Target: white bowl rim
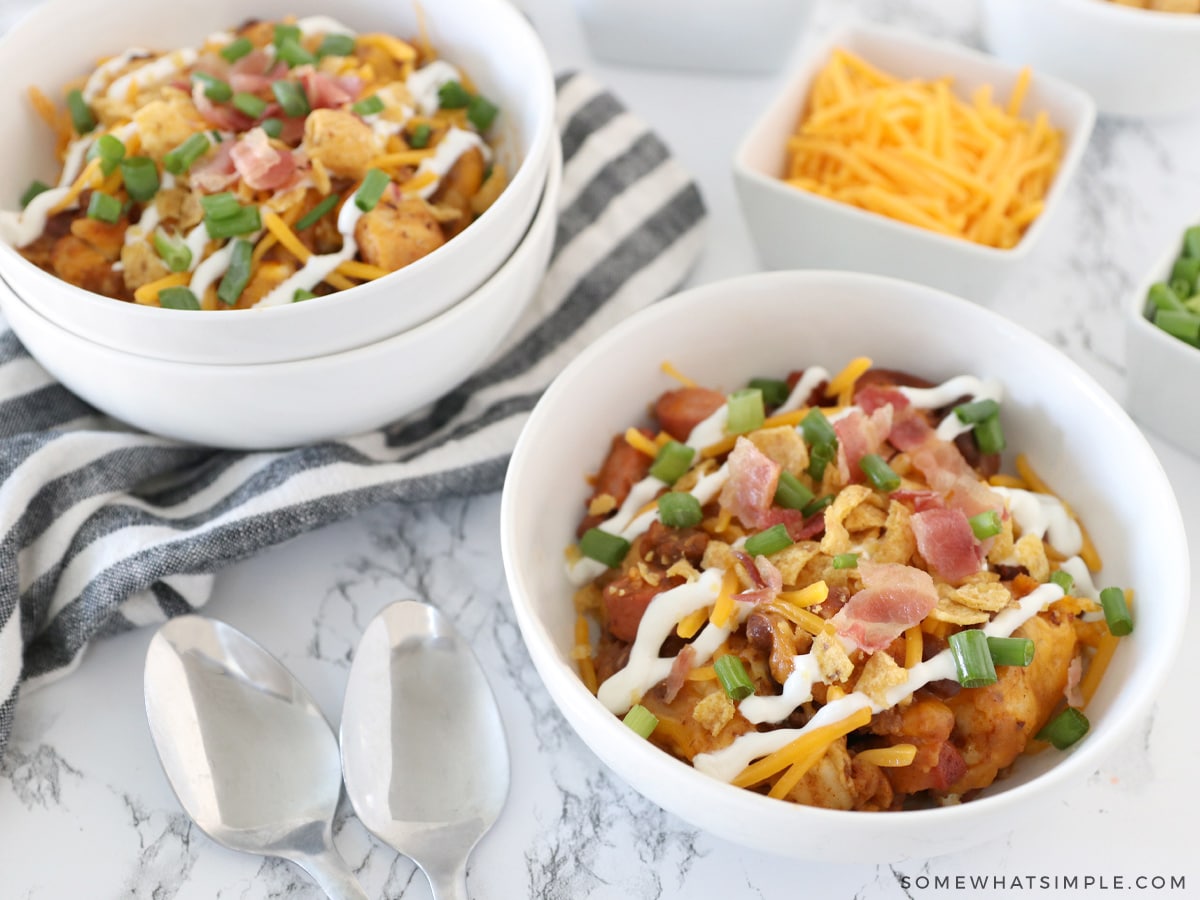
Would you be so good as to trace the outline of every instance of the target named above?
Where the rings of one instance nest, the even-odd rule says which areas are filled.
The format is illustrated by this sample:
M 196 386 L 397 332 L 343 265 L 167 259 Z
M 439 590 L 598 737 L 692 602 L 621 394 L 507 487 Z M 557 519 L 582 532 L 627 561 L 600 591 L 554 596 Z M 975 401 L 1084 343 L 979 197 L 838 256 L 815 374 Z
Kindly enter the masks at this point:
M 924 239 L 946 248 L 992 260 L 1017 260 L 1027 255 L 1039 239 L 1046 219 L 1061 203 L 1081 161 L 1094 128 L 1097 112 L 1095 101 L 1088 94 L 1069 82 L 1043 72 L 1031 73 L 1033 79 L 1064 95 L 1081 110 L 1081 129 L 1068 142 L 1042 211 L 1012 249 L 997 248 L 933 231 L 787 185 L 782 179 L 767 176 L 746 161 L 757 133 L 769 122 L 784 93 L 793 89 L 803 70 L 816 59 L 826 56 L 849 36 L 860 34 L 898 44 L 936 50 L 982 63 L 1006 75 L 1017 75 L 1022 68 L 977 49 L 893 27 L 859 23 L 843 25 L 806 49 L 801 60 L 774 95 L 765 110 L 755 121 L 735 152 L 734 169 L 737 174 L 827 212 L 833 212 L 899 235 Z M 805 85 L 805 98 L 813 80 L 810 75 Z M 1101 0 L 1066 0 L 1070 2 L 1105 2 Z
M 530 165 L 541 147 L 556 140 L 556 119 L 555 78 L 539 37 L 529 21 L 505 0 L 476 0 L 490 5 L 510 18 L 529 46 L 545 64 L 532 67 L 545 76 L 541 88 L 546 113 L 540 117 L 537 130 L 531 137 L 528 150 L 519 168 L 495 203 L 479 217 L 479 221 L 495 219 L 517 202 L 518 188 L 533 179 L 544 178 L 543 168 Z M 35 265 L 5 241 L 0 241 L 0 252 L 22 265 L 79 293 L 84 302 L 120 303 L 113 315 L 150 318 L 171 316 L 188 310 L 172 310 L 135 303 L 128 303 L 75 286 Z M 254 307 L 217 310 L 223 316 L 240 316 L 244 319 L 252 312 L 256 317 L 280 319 L 310 315 L 312 309 L 327 305 L 326 301 L 348 295 L 351 291 L 338 291 L 328 295 L 319 296 L 299 304 L 285 304 L 263 308 Z M 0 39 L 0 55 L 10 41 L 17 40 L 24 25 L 44 18 L 59 18 L 59 6 L 74 5 L 74 0 L 46 0 L 16 22 Z M 445 258 L 436 251 L 368 284 L 383 285 L 397 276 L 414 277 Z
M 489 279 L 464 299 L 446 311 L 411 329 L 369 344 L 326 355 L 271 363 L 243 364 L 209 364 L 159 359 L 119 350 L 81 336 L 48 319 L 21 297 L 0 274 L 0 288 L 9 292 L 27 311 L 43 320 L 48 326 L 75 341 L 82 341 L 103 357 L 111 360 L 134 361 L 138 364 L 168 372 L 204 373 L 216 377 L 246 377 L 265 370 L 284 375 L 297 371 L 311 372 L 314 367 L 339 367 L 350 361 L 384 352 L 391 354 L 400 346 L 420 344 L 425 338 L 473 315 L 476 306 L 490 299 L 489 287 L 500 274 L 513 266 L 515 258 L 529 251 L 528 232 L 542 223 L 544 215 L 558 203 L 562 179 L 562 150 L 559 142 L 553 141 L 550 171 L 537 208 L 526 233 L 512 253 Z M 553 209 L 553 215 L 557 218 L 557 209 Z
M 522 570 L 515 561 L 520 554 L 512 547 L 520 474 L 513 472 L 532 441 L 533 426 L 545 416 L 550 401 L 568 390 L 565 374 L 589 366 L 612 346 L 619 346 L 625 335 L 676 314 L 694 299 L 778 284 L 801 290 L 805 282 L 831 280 L 920 288 L 941 303 L 963 304 L 996 329 L 1035 343 L 1060 357 L 1077 386 L 1104 414 L 1128 425 L 1130 439 L 1142 450 L 1169 493 L 1171 527 L 1166 529 L 1175 544 L 1163 552 L 1180 563 L 1173 573 L 1176 601 L 1164 614 L 1175 618 L 1171 643 L 1142 661 L 1142 677 L 1147 695 L 1162 685 L 1183 641 L 1189 594 L 1190 563 L 1182 515 L 1165 471 L 1145 436 L 1113 397 L 1077 364 L 1039 336 L 995 312 L 931 287 L 884 276 L 832 270 L 762 272 L 694 287 L 629 316 L 580 353 L 553 382 L 531 414 L 512 454 L 501 500 L 501 548 L 513 606 L 524 636 L 532 633 L 537 640 L 524 639 L 540 674 L 544 666 L 563 665 L 545 628 L 515 596 L 530 595 Z M 810 817 L 813 828 L 859 820 L 865 813 L 801 806 L 779 801 L 706 776 L 666 752 L 645 753 L 647 742 L 632 732 L 596 700 L 579 677 L 558 681 L 542 678 L 553 698 L 592 728 L 602 729 L 622 754 L 635 754 L 647 780 L 685 778 L 688 788 L 717 804 L 736 806 L 736 815 L 753 816 L 777 827 L 795 826 L 794 816 Z M 1108 712 L 1109 743 L 1080 741 L 1053 767 L 1033 779 L 959 805 L 901 812 L 898 824 L 970 822 L 986 809 L 1023 803 L 1051 786 L 1075 779 L 1079 773 L 1094 770 L 1116 742 L 1125 739 L 1148 711 L 1130 705 Z
M 1200 14 L 1176 13 L 1127 6 L 1107 0 L 1038 0 L 1039 3 L 1055 2 L 1062 6 L 1073 7 L 1087 14 L 1111 17 L 1114 24 L 1126 27 L 1140 27 L 1165 30 L 1189 29 L 1200 34 Z M 1007 3 L 1013 0 L 1003 0 Z

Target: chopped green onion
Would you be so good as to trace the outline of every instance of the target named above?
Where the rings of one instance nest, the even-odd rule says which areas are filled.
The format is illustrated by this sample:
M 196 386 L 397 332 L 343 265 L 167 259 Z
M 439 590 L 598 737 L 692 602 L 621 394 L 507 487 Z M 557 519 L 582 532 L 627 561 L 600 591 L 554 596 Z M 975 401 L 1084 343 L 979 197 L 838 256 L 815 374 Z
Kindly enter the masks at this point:
M 794 542 L 788 533 L 786 526 L 779 524 L 753 535 L 747 539 L 744 545 L 745 552 L 752 556 L 763 555 L 770 555 L 791 546 Z
M 470 99 L 467 108 L 467 117 L 480 133 L 485 132 L 490 128 L 499 112 L 498 107 L 481 95 L 476 95 Z
M 629 542 L 619 536 L 598 528 L 591 528 L 582 537 L 580 541 L 580 550 L 584 556 L 594 559 L 611 568 L 619 567 L 630 547 Z
M 1070 595 L 1074 585 L 1074 580 L 1072 576 L 1064 570 L 1060 569 L 1052 573 L 1049 580 L 1060 587 L 1065 595 Z
M 356 41 L 354 37 L 344 34 L 326 34 L 317 52 L 318 57 L 335 56 L 347 57 L 353 54 L 356 48 Z
M 727 400 L 728 413 L 726 432 L 731 435 L 744 434 L 762 427 L 765 420 L 765 415 L 762 392 L 754 387 L 733 392 Z
M 765 378 L 754 378 L 749 382 L 748 387 L 758 389 L 762 392 L 765 404 L 771 407 L 776 407 L 784 403 L 790 394 L 787 383 L 781 380 Z
M 1100 593 L 1100 602 L 1103 609 L 1109 632 L 1114 636 L 1120 637 L 1130 634 L 1133 629 L 1133 622 L 1123 589 L 1114 587 L 1104 588 Z
M 977 539 L 982 540 L 998 535 L 1002 530 L 1002 523 L 999 514 L 994 510 L 989 510 L 970 517 L 968 521 L 973 533 Z
M 239 92 L 233 95 L 232 102 L 235 109 L 252 119 L 256 120 L 262 116 L 268 106 L 267 102 L 254 94 L 245 92 Z
M 983 455 L 999 453 L 1005 449 L 1006 443 L 999 416 L 995 415 L 975 425 L 973 433 L 979 450 Z
M 1030 665 L 1035 655 L 1035 644 L 1030 638 L 997 637 L 987 636 L 987 644 L 994 666 L 1011 666 L 1026 667 Z
M 383 194 L 390 182 L 390 178 L 387 173 L 377 168 L 372 168 L 367 173 L 361 186 L 355 196 L 355 202 L 359 209 L 365 212 L 370 212 L 376 207 Z
M 442 85 L 438 91 L 440 109 L 460 109 L 468 107 L 471 100 L 471 96 L 459 81 L 449 81 Z
M 815 499 L 803 508 L 802 514 L 806 519 L 821 512 L 831 505 L 837 497 L 833 494 L 829 494 Z
M 1200 343 L 1200 316 L 1188 311 L 1160 310 L 1155 311 L 1153 319 L 1154 324 L 1169 334 L 1184 341 L 1194 344 Z
M 636 704 L 627 712 L 622 722 L 643 739 L 648 739 L 659 723 L 658 718 L 641 704 Z
M 1188 285 L 1188 296 L 1195 294 L 1200 283 L 1200 257 L 1181 257 L 1174 262 L 1171 275 L 1171 282 L 1182 281 Z
M 814 446 L 811 450 L 808 473 L 816 482 L 821 480 L 828 465 L 836 459 L 837 451 L 836 445 L 822 444 Z
M 232 64 L 237 62 L 241 59 L 250 54 L 255 49 L 253 42 L 248 38 L 243 36 L 236 39 L 221 49 L 219 53 L 226 61 Z
M 190 267 L 193 257 L 191 249 L 181 240 L 169 238 L 160 230 L 156 230 L 153 235 L 152 241 L 156 251 L 171 272 L 176 273 L 187 271 Z
M 691 447 L 673 440 L 665 444 L 658 452 L 649 470 L 650 475 L 669 485 L 673 485 L 690 467 L 696 451 Z
M 877 454 L 866 454 L 859 460 L 859 467 L 867 478 L 876 489 L 885 493 L 889 493 L 899 488 L 901 483 L 901 477 Z
M 93 113 L 83 96 L 81 91 L 76 89 L 68 93 L 66 100 L 74 129 L 81 136 L 89 133 L 96 128 L 97 123 Z
M 855 553 L 845 553 L 836 555 L 832 559 L 832 568 L 836 570 L 857 568 L 859 554 Z
M 306 230 L 312 226 L 333 209 L 335 208 L 340 199 L 340 195 L 334 194 L 330 194 L 321 201 L 303 217 L 299 221 L 296 226 L 297 232 Z
M 162 290 L 159 294 L 158 299 L 160 307 L 179 310 L 200 310 L 201 306 L 194 293 L 188 287 L 171 287 Z
M 1148 295 L 1148 309 L 1161 311 L 1166 310 L 1181 312 L 1187 310 L 1182 301 L 1166 283 L 1156 283 L 1150 287 Z M 1149 317 L 1153 313 L 1148 313 Z
M 180 146 L 166 154 L 164 158 L 164 168 L 173 175 L 182 175 L 188 172 L 193 164 L 201 158 L 212 146 L 208 136 L 202 133 L 198 133 L 191 136 Z
M 87 217 L 96 220 L 102 221 L 111 224 L 117 223 L 123 210 L 121 201 L 115 197 L 100 191 L 96 191 L 92 193 L 87 211 Z
M 1186 301 L 1191 298 L 1193 292 L 1192 288 L 1192 284 L 1184 279 L 1171 279 L 1170 284 L 1173 291 L 1184 301 L 1186 306 Z
M 996 401 L 991 399 L 985 399 L 959 405 L 954 408 L 954 413 L 963 424 L 978 424 L 999 413 L 1000 407 Z
M 101 159 L 101 170 L 106 177 L 112 174 L 124 158 L 126 153 L 126 145 L 114 135 L 108 134 L 99 138 L 93 146 L 97 156 Z
M 293 118 L 302 118 L 308 116 L 311 111 L 311 106 L 302 86 L 295 82 L 282 80 L 272 83 L 272 91 L 286 115 Z
M 827 465 L 836 458 L 837 446 L 837 437 L 834 429 L 820 409 L 814 408 L 805 417 L 801 424 L 801 429 L 804 439 L 812 448 L 808 473 L 815 481 L 820 481 L 823 477 Z
M 813 492 L 794 475 L 786 471 L 782 471 L 779 480 L 774 499 L 775 504 L 785 508 L 800 510 L 804 509 L 814 498 Z
M 367 116 L 377 114 L 381 112 L 385 109 L 385 105 L 382 99 L 377 95 L 372 95 L 353 104 L 351 108 L 353 112 L 361 116 Z
M 660 521 L 666 526 L 674 528 L 691 528 L 701 523 L 703 516 L 701 506 L 698 499 L 690 493 L 684 492 L 667 492 L 660 496 L 657 501 Z
M 948 639 L 950 651 L 955 664 L 957 681 L 964 687 L 975 688 L 990 685 L 998 681 L 985 633 L 980 629 L 968 629 L 950 635 Z
M 1184 234 L 1183 249 L 1182 253 L 1184 257 L 1191 258 L 1200 258 L 1200 225 L 1188 228 Z
M 740 701 L 754 694 L 755 688 L 746 671 L 741 658 L 733 654 L 727 654 L 718 658 L 714 663 L 714 670 L 720 682 L 728 697 L 735 702 Z
M 1073 707 L 1067 707 L 1060 713 L 1046 724 L 1035 736 L 1036 740 L 1047 741 L 1060 750 L 1066 749 L 1074 744 L 1086 735 L 1090 727 L 1088 720 L 1082 712 Z
M 127 192 L 132 200 L 143 203 L 152 199 L 159 191 L 161 184 L 160 176 L 155 162 L 147 157 L 132 157 L 122 161 L 120 165 L 122 176 Z
M 243 238 L 234 241 L 230 264 L 218 287 L 217 296 L 224 303 L 229 306 L 236 305 L 250 279 L 252 266 L 253 244 Z
M 297 289 L 293 296 L 293 302 L 300 302 L 316 298 L 317 296 L 314 292 L 304 289 Z
M 233 90 L 229 83 L 206 73 L 197 71 L 192 73 L 191 79 L 204 87 L 203 93 L 209 99 L 218 103 L 225 103 L 231 100 L 233 96 Z
M 408 140 L 409 146 L 414 149 L 423 149 L 427 147 L 431 138 L 432 133 L 432 129 L 430 125 L 426 123 L 422 123 L 415 127 Z
M 22 195 L 20 201 L 20 205 L 22 209 L 26 208 L 36 197 L 45 192 L 51 190 L 50 186 L 39 180 L 34 180 Z
M 277 56 L 292 68 L 303 65 L 309 65 L 316 62 L 316 57 L 296 40 L 289 39 L 282 40 L 277 47 Z
M 283 127 L 283 122 L 277 118 L 271 117 L 263 121 L 260 126 L 270 138 L 277 139 L 282 135 Z
M 290 40 L 298 43 L 303 37 L 301 28 L 297 25 L 277 24 L 274 27 L 273 44 L 278 49 L 283 42 Z
M 201 205 L 207 218 L 214 220 L 221 220 L 230 218 L 239 213 L 242 207 L 235 195 L 229 191 L 200 197 Z
M 228 218 L 220 219 L 205 218 L 205 223 L 208 234 L 212 239 L 217 240 L 250 234 L 261 230 L 262 226 L 260 212 L 257 206 L 250 206 L 239 209 L 238 213 Z

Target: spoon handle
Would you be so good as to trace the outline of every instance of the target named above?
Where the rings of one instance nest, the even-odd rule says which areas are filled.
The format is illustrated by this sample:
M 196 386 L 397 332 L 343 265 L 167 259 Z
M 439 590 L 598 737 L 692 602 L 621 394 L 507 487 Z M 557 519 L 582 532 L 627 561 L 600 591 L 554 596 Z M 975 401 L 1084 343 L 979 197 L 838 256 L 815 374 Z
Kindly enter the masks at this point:
M 430 883 L 434 900 L 468 900 L 466 881 L 466 860 L 456 866 L 444 868 L 439 866 L 425 870 Z
M 295 862 L 307 871 L 331 900 L 368 900 L 368 896 L 342 856 L 334 848 L 328 847 L 318 854 L 294 858 Z

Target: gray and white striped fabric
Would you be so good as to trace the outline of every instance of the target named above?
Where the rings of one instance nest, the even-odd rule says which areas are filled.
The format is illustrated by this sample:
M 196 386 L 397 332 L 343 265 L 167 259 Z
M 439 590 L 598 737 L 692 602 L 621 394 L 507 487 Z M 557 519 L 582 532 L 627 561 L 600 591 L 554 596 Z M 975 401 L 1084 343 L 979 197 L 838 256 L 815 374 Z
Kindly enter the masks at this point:
M 216 570 L 308 530 L 339 520 L 381 501 L 415 501 L 498 490 L 519 431 L 545 386 L 584 346 L 613 324 L 669 292 L 683 280 L 701 250 L 705 210 L 696 186 L 647 126 L 586 75 L 567 75 L 558 80 L 558 112 L 566 165 L 554 259 L 537 296 L 508 342 L 484 369 L 428 409 L 375 433 L 283 452 L 243 453 L 191 447 L 136 432 L 99 414 L 50 379 L 7 329 L 0 331 L 0 756 L 9 736 L 19 693 L 72 670 L 91 639 L 188 612 L 206 603 Z

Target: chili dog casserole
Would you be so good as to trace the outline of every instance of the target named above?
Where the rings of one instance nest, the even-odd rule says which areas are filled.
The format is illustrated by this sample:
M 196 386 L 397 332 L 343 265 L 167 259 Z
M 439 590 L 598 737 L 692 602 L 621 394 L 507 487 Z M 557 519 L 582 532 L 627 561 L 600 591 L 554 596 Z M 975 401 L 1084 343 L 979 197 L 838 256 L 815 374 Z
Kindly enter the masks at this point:
M 33 87 L 30 100 L 56 134 L 62 170 L 56 186 L 34 182 L 21 198 L 22 212 L 0 214 L 0 235 L 33 263 L 78 287 L 124 301 L 181 309 L 223 309 L 278 306 L 345 289 L 383 276 L 425 257 L 464 230 L 498 198 L 508 184 L 504 166 L 494 161 L 492 136 L 501 110 L 475 88 L 468 73 L 441 58 L 425 38 L 357 33 L 327 16 L 274 22 L 255 21 L 209 36 L 196 47 L 162 51 L 134 47 L 99 63 L 91 75 L 68 87 L 61 107 Z
M 657 746 L 714 778 L 790 802 L 842 810 L 900 810 L 965 802 L 1006 774 L 1024 753 L 1071 746 L 1088 732 L 1086 709 L 1120 637 L 1132 631 L 1131 595 L 1118 588 L 1095 588 L 1101 559 L 1067 502 L 1054 494 L 1016 447 L 1015 472 L 1002 475 L 1002 384 L 966 375 L 933 385 L 914 374 L 877 368 L 864 357 L 835 375 L 817 367 L 764 377 L 726 393 L 687 382 L 655 399 L 650 420 L 614 437 L 598 473 L 567 564 L 578 613 L 574 654 L 582 679 L 605 707 Z

